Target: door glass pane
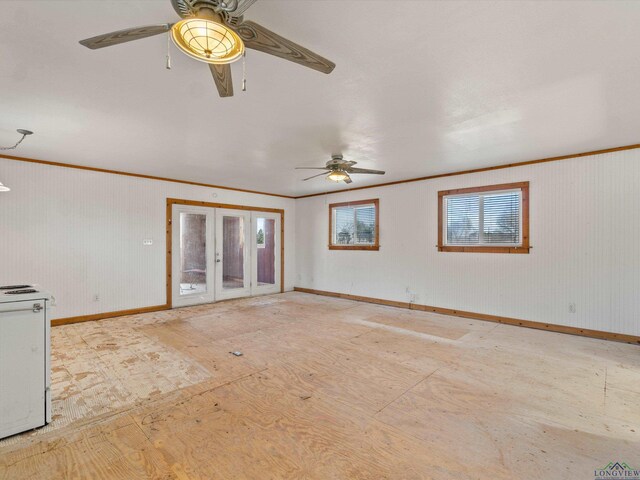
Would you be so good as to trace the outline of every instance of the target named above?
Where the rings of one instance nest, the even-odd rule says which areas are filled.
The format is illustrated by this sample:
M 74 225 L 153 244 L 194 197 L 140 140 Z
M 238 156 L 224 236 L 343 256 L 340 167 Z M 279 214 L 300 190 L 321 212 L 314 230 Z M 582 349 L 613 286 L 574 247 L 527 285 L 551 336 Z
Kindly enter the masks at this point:
M 207 291 L 207 277 L 206 218 L 206 214 L 195 214 L 180 212 L 180 295 L 187 295 L 203 293 Z
M 244 288 L 244 218 L 231 216 L 223 216 L 223 289 L 231 289 Z
M 257 218 L 256 234 L 257 254 L 257 278 L 258 286 L 265 285 L 275 285 L 275 220 L 266 218 Z

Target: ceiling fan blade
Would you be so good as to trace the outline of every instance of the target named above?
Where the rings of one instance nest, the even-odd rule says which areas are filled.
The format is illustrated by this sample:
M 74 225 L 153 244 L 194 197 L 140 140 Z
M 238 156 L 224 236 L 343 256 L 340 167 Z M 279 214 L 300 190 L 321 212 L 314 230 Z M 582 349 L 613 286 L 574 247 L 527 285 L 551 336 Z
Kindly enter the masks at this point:
M 131 28 L 105 34 L 82 40 L 79 43 L 88 48 L 93 49 L 97 49 L 111 46 L 144 38 L 165 33 L 171 28 L 173 24 L 162 24 Z
M 237 32 L 245 43 L 246 47 L 279 57 L 318 71 L 328 74 L 335 68 L 335 64 L 329 60 L 273 32 L 252 21 L 245 21 L 236 27 Z
M 326 172 L 322 172 L 322 173 L 303 179 L 303 181 L 305 181 L 321 176 L 326 174 Z
M 385 174 L 385 171 L 357 168 L 352 167 L 347 169 L 348 173 L 361 174 L 376 174 L 381 175 Z
M 230 97 L 234 95 L 233 88 L 232 77 L 230 64 L 209 64 L 210 69 L 220 97 Z
M 329 171 L 332 169 L 325 167 L 295 167 L 295 169 L 307 169 L 324 170 Z
M 238 5 L 237 6 L 233 11 L 229 12 L 231 16 L 237 17 L 241 16 L 245 13 L 247 9 L 253 5 L 257 0 L 237 0 Z

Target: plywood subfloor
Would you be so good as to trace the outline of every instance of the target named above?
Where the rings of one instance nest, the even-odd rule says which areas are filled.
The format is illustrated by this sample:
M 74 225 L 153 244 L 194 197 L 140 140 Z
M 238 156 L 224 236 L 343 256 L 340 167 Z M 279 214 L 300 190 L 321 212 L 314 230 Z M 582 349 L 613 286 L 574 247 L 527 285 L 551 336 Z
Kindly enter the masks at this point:
M 640 467 L 640 349 L 635 346 L 298 293 L 283 294 L 54 328 L 53 340 L 54 422 L 49 427 L 0 442 L 0 479 L 533 479 L 593 478 L 594 470 L 616 460 Z M 245 354 L 239 358 L 228 353 L 237 349 Z

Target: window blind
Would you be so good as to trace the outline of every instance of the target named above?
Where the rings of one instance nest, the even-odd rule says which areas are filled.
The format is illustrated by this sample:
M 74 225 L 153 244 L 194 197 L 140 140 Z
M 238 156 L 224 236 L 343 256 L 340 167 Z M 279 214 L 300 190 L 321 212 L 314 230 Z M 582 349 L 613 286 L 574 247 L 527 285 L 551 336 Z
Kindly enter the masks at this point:
M 376 237 L 376 206 L 373 204 L 365 204 L 363 205 L 333 207 L 332 241 L 334 245 L 374 245 Z
M 335 222 L 334 223 L 334 244 L 343 245 L 353 244 L 355 240 L 355 209 L 351 207 L 340 207 L 334 209 Z
M 448 198 L 446 203 L 447 207 L 447 243 L 459 245 L 478 245 L 479 239 L 480 197 L 477 195 L 468 195 Z
M 372 204 L 367 206 L 359 207 L 355 209 L 356 240 L 356 243 L 361 244 L 373 244 L 375 236 L 375 216 L 376 218 L 375 208 Z
M 520 192 L 509 192 L 505 193 L 484 195 L 483 210 L 483 242 L 489 244 L 518 244 L 520 241 Z
M 462 246 L 493 245 L 518 246 L 521 242 L 521 190 L 515 191 L 476 193 L 465 195 L 459 195 L 446 197 L 446 245 Z

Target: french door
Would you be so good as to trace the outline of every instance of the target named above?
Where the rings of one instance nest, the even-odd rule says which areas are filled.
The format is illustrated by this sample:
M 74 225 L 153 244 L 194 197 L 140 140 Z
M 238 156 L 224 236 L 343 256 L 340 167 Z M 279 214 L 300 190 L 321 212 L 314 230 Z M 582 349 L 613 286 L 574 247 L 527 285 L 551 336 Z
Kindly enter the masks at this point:
M 281 218 L 279 214 L 208 207 L 194 207 L 174 204 L 172 214 L 172 305 L 176 307 L 214 302 L 219 300 L 280 292 L 281 276 Z
M 213 254 L 215 217 L 213 209 L 202 207 L 181 206 L 173 205 L 172 224 L 172 303 L 174 307 L 178 307 L 203 303 L 209 303 L 215 301 L 214 276 L 214 258 Z
M 251 234 L 252 248 L 251 295 L 275 293 L 280 292 L 281 241 L 281 218 L 279 214 L 256 212 L 252 212 Z
M 250 212 L 222 209 L 216 209 L 216 250 L 215 254 L 216 270 L 216 300 L 226 299 L 247 296 L 251 295 L 251 284 L 249 263 L 250 251 Z

